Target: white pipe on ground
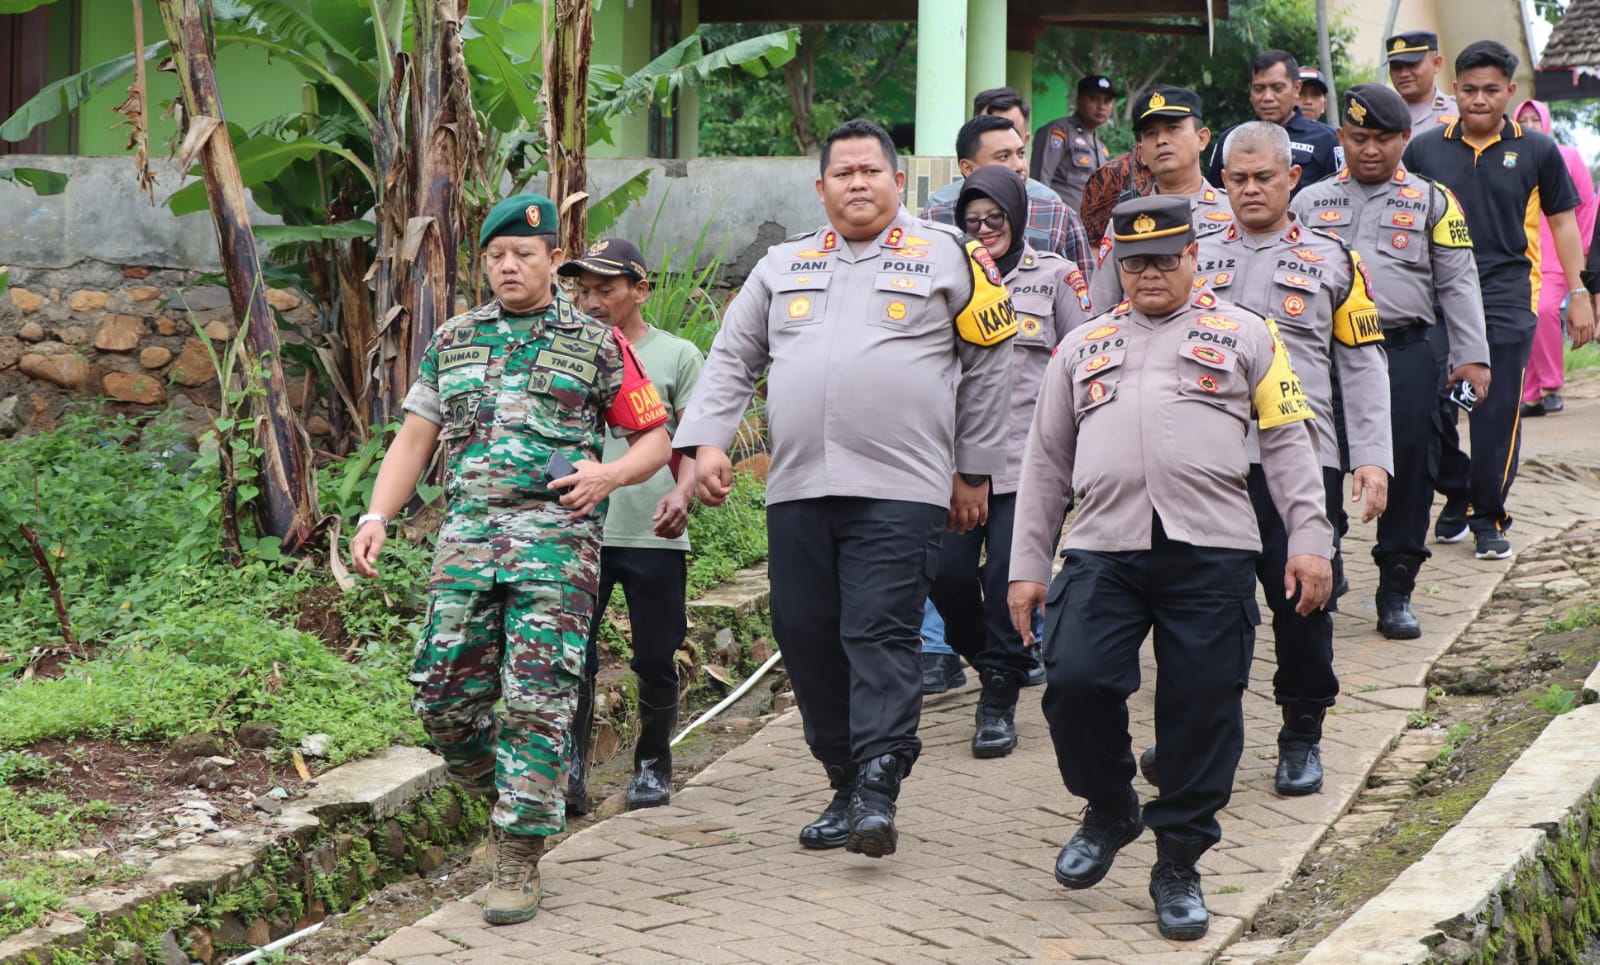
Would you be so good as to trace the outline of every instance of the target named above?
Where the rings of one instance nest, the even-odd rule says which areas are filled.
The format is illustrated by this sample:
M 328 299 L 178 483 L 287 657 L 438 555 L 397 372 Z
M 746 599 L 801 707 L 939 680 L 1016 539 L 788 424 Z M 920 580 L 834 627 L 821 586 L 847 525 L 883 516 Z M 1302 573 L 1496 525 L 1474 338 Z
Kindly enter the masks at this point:
M 686 727 L 672 739 L 669 746 L 675 746 L 698 727 L 712 719 L 739 699 L 781 659 L 781 652 L 776 652 L 738 687 L 724 699 Z

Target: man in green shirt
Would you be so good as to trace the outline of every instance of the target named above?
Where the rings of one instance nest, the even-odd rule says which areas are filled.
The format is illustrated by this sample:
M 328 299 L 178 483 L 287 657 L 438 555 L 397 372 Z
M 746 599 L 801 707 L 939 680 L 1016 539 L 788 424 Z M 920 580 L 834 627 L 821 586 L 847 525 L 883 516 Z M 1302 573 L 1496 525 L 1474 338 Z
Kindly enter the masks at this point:
M 588 806 L 586 786 L 595 679 L 598 668 L 597 639 L 611 593 L 620 582 L 625 594 L 632 628 L 632 671 L 637 675 L 640 725 L 634 760 L 634 776 L 626 792 L 629 810 L 668 804 L 671 793 L 671 741 L 677 722 L 679 691 L 674 655 L 686 635 L 687 516 L 694 489 L 693 460 L 676 458 L 647 481 L 613 492 L 605 519 L 599 593 L 588 644 L 585 678 L 569 745 L 568 809 L 583 814 Z M 652 290 L 642 254 L 630 241 L 609 238 L 592 245 L 583 257 L 562 264 L 558 273 L 579 280 L 578 304 L 588 315 L 620 332 L 631 343 L 668 414 L 668 433 L 674 432 L 699 376 L 704 359 L 693 343 L 646 324 L 640 310 Z M 604 460 L 620 458 L 626 451 L 626 440 L 606 446 Z

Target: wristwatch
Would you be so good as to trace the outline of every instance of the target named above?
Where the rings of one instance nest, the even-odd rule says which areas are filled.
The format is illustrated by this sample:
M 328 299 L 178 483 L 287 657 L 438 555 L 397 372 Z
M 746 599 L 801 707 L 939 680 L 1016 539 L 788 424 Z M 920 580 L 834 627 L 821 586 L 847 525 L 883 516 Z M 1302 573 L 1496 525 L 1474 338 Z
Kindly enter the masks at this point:
M 963 472 L 959 474 L 961 478 L 968 486 L 975 487 L 982 486 L 991 482 L 991 476 L 986 474 L 972 474 Z
M 362 515 L 358 518 L 357 525 L 358 530 L 370 521 L 379 521 L 386 529 L 390 521 L 388 517 L 378 513 L 367 513 Z

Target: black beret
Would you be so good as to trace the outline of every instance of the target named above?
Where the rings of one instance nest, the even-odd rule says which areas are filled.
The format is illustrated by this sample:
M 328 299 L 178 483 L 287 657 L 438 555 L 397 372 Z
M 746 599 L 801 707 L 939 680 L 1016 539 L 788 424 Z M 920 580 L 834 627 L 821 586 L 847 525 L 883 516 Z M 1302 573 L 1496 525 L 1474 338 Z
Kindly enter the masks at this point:
M 1371 83 L 1362 83 L 1354 86 L 1344 92 L 1341 121 L 1354 127 L 1378 131 L 1405 131 L 1411 129 L 1412 121 L 1409 109 L 1400 95 L 1386 85 Z

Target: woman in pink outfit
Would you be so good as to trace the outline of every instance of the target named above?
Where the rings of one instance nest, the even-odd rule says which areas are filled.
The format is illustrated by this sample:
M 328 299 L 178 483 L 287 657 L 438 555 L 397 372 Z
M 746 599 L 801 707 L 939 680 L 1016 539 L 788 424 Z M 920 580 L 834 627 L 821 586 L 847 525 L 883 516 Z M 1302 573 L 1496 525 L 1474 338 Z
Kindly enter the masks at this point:
M 1521 416 L 1539 416 L 1560 411 L 1565 407 L 1559 393 L 1564 383 L 1564 364 L 1561 307 L 1568 291 L 1566 282 L 1547 219 L 1540 216 L 1540 255 L 1541 281 L 1537 328 L 1527 369 L 1521 409 Z M 1584 160 L 1576 148 L 1561 145 L 1560 149 L 1580 196 L 1580 204 L 1576 211 L 1580 235 L 1587 255 L 1596 217 L 1597 202 L 1594 181 Z M 1530 99 L 1522 102 L 1516 109 L 1515 120 L 1524 127 L 1552 134 L 1549 108 L 1544 102 Z

